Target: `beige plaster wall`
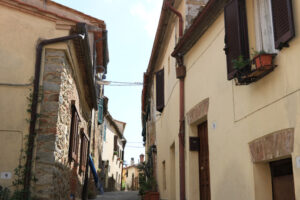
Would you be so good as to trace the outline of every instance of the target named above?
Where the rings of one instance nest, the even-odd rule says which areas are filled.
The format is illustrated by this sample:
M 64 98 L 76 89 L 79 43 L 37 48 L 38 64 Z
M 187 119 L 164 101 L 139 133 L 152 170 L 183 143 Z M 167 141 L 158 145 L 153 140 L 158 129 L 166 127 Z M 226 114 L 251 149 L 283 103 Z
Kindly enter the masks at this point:
M 300 171 L 296 166 L 296 157 L 300 155 L 299 144 L 299 95 L 299 88 L 300 84 L 298 76 L 299 72 L 298 59 L 300 39 L 297 35 L 299 31 L 299 20 L 300 2 L 293 1 L 296 32 L 296 37 L 290 43 L 290 47 L 281 50 L 275 60 L 278 67 L 271 73 L 259 81 L 246 86 L 236 86 L 234 80 L 227 81 L 226 60 L 224 50 L 224 17 L 222 13 L 213 24 L 188 53 L 184 57 L 187 73 L 185 80 L 185 114 L 204 99 L 209 98 L 209 107 L 207 116 L 210 164 L 211 199 L 219 200 L 228 199 L 271 199 L 270 176 L 267 163 L 252 164 L 248 143 L 257 138 L 285 128 L 295 128 L 295 142 L 292 156 L 296 198 L 300 198 Z M 174 191 L 178 200 L 179 198 L 178 138 L 179 120 L 178 112 L 179 108 L 179 93 L 178 82 L 175 78 L 175 72 L 171 70 L 168 73 L 167 64 L 168 58 L 174 47 L 173 39 L 169 39 L 166 47 L 158 61 L 158 69 L 165 67 L 165 107 L 161 115 L 157 112 L 152 115 L 156 115 L 155 122 L 156 130 L 158 180 L 159 191 L 162 199 L 175 199 L 171 196 Z M 189 136 L 197 136 L 197 124 L 192 125 L 186 124 L 185 162 L 186 172 L 186 198 L 190 200 L 199 199 L 199 192 L 198 153 L 189 151 Z M 255 46 L 254 14 L 252 6 L 253 2 L 248 0 L 247 5 L 248 24 L 250 49 Z M 163 190 L 162 165 L 163 160 L 166 164 L 167 188 Z M 171 146 L 174 142 L 175 162 L 171 160 Z M 155 105 L 155 78 L 153 84 L 154 91 L 152 101 Z M 175 179 L 172 175 L 172 163 L 175 163 Z M 170 188 L 175 184 L 175 190 Z M 265 178 L 260 177 L 263 173 Z
M 113 152 L 114 144 L 114 137 L 117 133 L 116 132 L 109 122 L 105 119 L 106 127 L 106 138 L 105 142 L 103 139 L 103 145 L 102 160 L 108 160 L 109 162 L 109 166 L 110 170 L 108 172 L 108 177 L 112 177 L 113 176 L 116 181 L 116 185 L 119 191 L 120 189 L 121 180 L 122 172 L 122 165 L 118 159 L 118 156 L 114 155 L 114 150 Z M 120 150 L 122 151 L 123 149 L 122 144 L 120 140 L 120 138 L 118 138 L 118 145 Z M 118 173 L 118 177 L 116 177 L 116 173 Z
M 19 162 L 19 154 L 23 144 L 25 144 L 25 140 L 24 138 L 28 133 L 29 125 L 27 121 L 30 117 L 26 110 L 27 110 L 30 103 L 27 99 L 31 91 L 34 74 L 35 56 L 36 45 L 39 39 L 43 38 L 43 39 L 56 37 L 69 34 L 68 30 L 56 30 L 54 22 L 40 18 L 34 16 L 23 12 L 0 5 L 0 24 L 3 29 L 1 38 L 0 39 L 0 57 L 1 61 L 0 68 L 0 107 L 1 111 L 0 116 L 0 141 L 4 141 L 4 144 L 0 146 L 0 151 L 5 153 L 0 160 L 0 172 L 11 172 L 13 174 L 15 169 Z M 12 175 L 12 179 L 8 180 L 0 179 L 0 185 L 9 186 L 14 178 Z M 7 84 L 20 84 L 24 86 L 7 86 Z M 16 141 L 16 143 L 12 145 L 8 141 Z

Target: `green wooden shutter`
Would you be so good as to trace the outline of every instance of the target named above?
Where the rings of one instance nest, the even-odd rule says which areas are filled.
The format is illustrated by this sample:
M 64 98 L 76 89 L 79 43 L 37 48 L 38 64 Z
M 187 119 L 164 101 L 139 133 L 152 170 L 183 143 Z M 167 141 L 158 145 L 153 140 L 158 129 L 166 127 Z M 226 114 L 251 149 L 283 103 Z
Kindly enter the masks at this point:
M 98 124 L 102 124 L 103 122 L 103 98 L 100 98 L 98 105 Z
M 105 143 L 106 140 L 106 123 L 104 121 L 103 134 L 103 139 Z

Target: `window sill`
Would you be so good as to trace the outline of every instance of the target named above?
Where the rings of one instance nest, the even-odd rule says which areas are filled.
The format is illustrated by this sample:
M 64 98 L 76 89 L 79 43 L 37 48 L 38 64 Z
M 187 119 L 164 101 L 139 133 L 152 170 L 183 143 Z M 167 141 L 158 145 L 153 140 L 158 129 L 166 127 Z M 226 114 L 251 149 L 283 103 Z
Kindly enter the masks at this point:
M 270 64 L 268 65 L 257 67 L 257 66 L 254 59 L 258 57 L 255 57 L 252 61 L 256 68 L 249 70 L 246 71 L 242 69 L 236 71 L 238 72 L 235 73 L 235 81 L 236 85 L 248 85 L 261 79 L 273 71 L 273 70 L 278 66 L 273 63 L 274 57 L 275 59 L 276 54 L 269 54 L 272 56 L 272 60 Z

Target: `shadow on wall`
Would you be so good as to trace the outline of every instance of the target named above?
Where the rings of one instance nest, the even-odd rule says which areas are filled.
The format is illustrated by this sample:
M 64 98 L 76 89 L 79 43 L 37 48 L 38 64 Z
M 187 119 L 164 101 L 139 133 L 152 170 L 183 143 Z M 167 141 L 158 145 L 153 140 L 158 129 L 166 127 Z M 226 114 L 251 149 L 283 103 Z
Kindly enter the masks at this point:
M 34 195 L 40 200 L 63 200 L 75 198 L 81 198 L 81 194 L 83 185 L 83 180 L 84 176 L 81 174 L 82 179 L 78 177 L 78 167 L 70 168 L 69 164 L 68 166 L 55 162 L 55 164 L 49 164 L 44 162 L 38 161 L 36 171 L 36 176 L 38 180 L 34 186 L 34 191 L 35 191 Z

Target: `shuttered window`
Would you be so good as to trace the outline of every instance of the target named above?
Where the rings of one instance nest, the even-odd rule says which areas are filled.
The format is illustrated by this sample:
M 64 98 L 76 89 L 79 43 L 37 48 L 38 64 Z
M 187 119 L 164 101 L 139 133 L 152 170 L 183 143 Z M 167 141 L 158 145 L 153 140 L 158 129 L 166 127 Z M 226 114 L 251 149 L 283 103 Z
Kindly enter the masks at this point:
M 83 131 L 83 128 L 81 131 L 81 144 L 80 161 L 80 171 L 83 172 L 86 170 L 87 157 L 88 143 L 88 139 L 86 135 Z
M 106 142 L 106 123 L 104 121 L 103 134 L 103 141 Z
M 232 60 L 236 59 L 240 56 L 243 56 L 244 59 L 249 59 L 249 50 L 248 37 L 247 22 L 246 13 L 245 0 L 232 0 L 226 5 L 224 9 L 225 25 L 225 46 L 224 50 L 226 55 L 227 63 L 227 77 L 229 81 L 234 78 L 236 71 L 233 67 Z M 251 67 L 249 65 L 248 69 Z M 244 69 L 247 70 L 247 67 Z
M 273 0 L 271 1 L 272 9 L 273 24 L 274 36 L 275 48 L 277 49 L 281 49 L 286 46 L 288 46 L 287 44 L 295 35 L 294 24 L 293 17 L 292 4 L 291 0 Z
M 162 112 L 164 107 L 164 69 L 161 70 L 157 72 L 156 73 L 156 110 L 160 112 Z
M 98 124 L 102 124 L 103 122 L 103 98 L 101 98 L 99 99 L 98 108 Z
M 70 136 L 69 151 L 69 160 L 71 161 L 73 160 L 77 160 L 77 154 L 78 136 L 78 126 L 79 118 L 76 109 L 75 105 L 73 103 L 72 108 L 71 126 L 70 132 Z
M 80 120 L 80 119 L 75 106 L 75 104 L 73 101 L 72 106 L 72 110 L 71 125 L 70 134 L 69 151 L 69 161 L 73 161 L 71 160 L 77 161 L 78 156 L 79 135 L 78 131 L 78 127 Z
M 119 137 L 115 135 L 114 138 L 114 151 L 118 151 L 117 138 Z

